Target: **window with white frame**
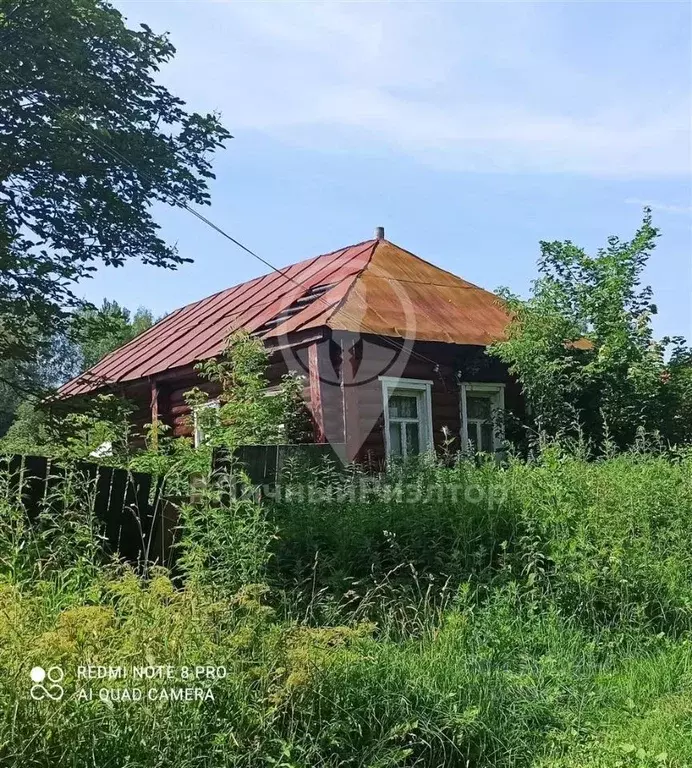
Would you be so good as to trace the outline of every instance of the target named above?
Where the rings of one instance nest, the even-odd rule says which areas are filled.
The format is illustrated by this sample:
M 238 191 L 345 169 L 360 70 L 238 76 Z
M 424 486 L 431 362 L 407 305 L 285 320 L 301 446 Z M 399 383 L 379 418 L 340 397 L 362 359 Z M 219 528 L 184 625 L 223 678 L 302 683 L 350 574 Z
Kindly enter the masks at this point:
M 219 402 L 214 400 L 194 407 L 193 413 L 194 439 L 194 444 L 196 449 L 203 444 L 206 438 L 206 430 L 218 421 L 218 417 Z
M 499 450 L 503 439 L 502 416 L 504 409 L 504 384 L 494 383 L 461 383 L 462 448 L 467 451 L 493 453 Z
M 380 377 L 382 389 L 385 429 L 385 442 L 387 458 L 407 458 L 430 451 L 433 446 L 431 397 L 431 382 L 426 380 L 404 379 L 385 377 Z

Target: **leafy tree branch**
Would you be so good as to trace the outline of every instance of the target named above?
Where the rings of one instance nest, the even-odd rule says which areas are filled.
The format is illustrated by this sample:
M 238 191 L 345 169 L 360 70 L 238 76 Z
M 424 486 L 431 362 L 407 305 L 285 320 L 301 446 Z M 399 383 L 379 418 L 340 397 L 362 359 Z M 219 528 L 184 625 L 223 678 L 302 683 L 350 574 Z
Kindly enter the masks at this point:
M 155 204 L 208 204 L 212 154 L 231 136 L 215 115 L 186 112 L 182 101 L 156 82 L 156 74 L 176 53 L 166 35 L 157 35 L 145 24 L 139 30 L 128 29 L 120 13 L 104 0 L 0 0 L 0 110 L 4 116 L 0 130 L 0 357 L 28 360 L 47 336 L 67 327 L 70 313 L 82 304 L 74 292 L 74 282 L 90 276 L 99 265 L 120 266 L 130 259 L 165 268 L 175 268 L 186 260 L 161 238 L 151 210 Z

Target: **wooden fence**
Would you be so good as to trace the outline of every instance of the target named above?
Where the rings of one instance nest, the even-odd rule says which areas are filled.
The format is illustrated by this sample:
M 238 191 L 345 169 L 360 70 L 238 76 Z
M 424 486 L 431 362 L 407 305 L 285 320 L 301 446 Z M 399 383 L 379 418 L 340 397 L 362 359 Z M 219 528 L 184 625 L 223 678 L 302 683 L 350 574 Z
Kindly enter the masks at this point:
M 329 461 L 338 467 L 345 465 L 345 444 L 322 444 L 251 445 L 241 446 L 229 453 L 226 449 L 215 449 L 212 467 L 215 473 L 228 472 L 234 462 L 241 463 L 253 486 L 273 486 L 280 482 L 282 473 L 287 464 L 296 462 L 305 467 L 318 467 Z
M 150 475 L 86 462 L 70 462 L 69 466 L 48 457 L 15 455 L 0 458 L 1 493 L 14 499 L 25 511 L 30 521 L 35 522 L 42 512 L 59 515 L 73 508 L 85 508 L 103 525 L 103 533 L 110 549 L 131 562 L 156 562 L 171 566 L 175 560 L 175 543 L 178 533 L 178 509 L 184 499 L 164 498 L 162 483 Z M 323 466 L 328 459 L 338 467 L 344 464 L 345 445 L 301 444 L 297 445 L 253 445 L 240 447 L 231 452 L 221 449 L 215 450 L 213 462 L 214 474 L 232 476 L 232 466 L 241 463 L 253 486 L 272 487 L 281 482 L 282 472 L 288 463 L 298 463 L 304 468 Z M 192 484 L 190 500 L 194 501 L 196 490 Z
M 155 484 L 151 475 L 85 462 L 70 463 L 69 467 L 48 457 L 15 455 L 0 459 L 7 486 L 3 492 L 13 497 L 24 509 L 30 521 L 35 522 L 42 511 L 58 514 L 63 513 L 72 504 L 80 508 L 86 504 L 88 509 L 102 524 L 109 547 L 129 561 L 160 558 L 163 548 L 154 546 L 161 537 L 158 512 L 164 505 L 161 496 L 161 484 Z

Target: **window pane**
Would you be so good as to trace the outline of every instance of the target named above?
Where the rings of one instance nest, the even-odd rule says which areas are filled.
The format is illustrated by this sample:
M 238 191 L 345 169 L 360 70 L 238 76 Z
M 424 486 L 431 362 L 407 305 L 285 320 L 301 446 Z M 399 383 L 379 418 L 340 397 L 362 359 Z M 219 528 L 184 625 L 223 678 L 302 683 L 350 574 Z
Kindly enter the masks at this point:
M 472 422 L 467 424 L 467 433 L 468 443 L 469 449 L 473 450 L 477 450 L 477 436 L 476 423 Z
M 392 394 L 389 398 L 388 408 L 390 418 L 418 418 L 417 402 L 418 398 L 414 395 L 410 395 Z
M 407 450 L 407 456 L 415 455 L 420 453 L 419 430 L 419 425 L 416 423 L 407 423 L 405 426 L 406 430 Z
M 475 419 L 490 420 L 492 417 L 491 402 L 491 397 L 480 395 L 467 393 L 466 399 L 467 407 L 467 415 L 469 419 Z
M 402 455 L 402 432 L 401 434 L 402 425 L 397 423 L 390 423 L 389 430 L 389 439 L 390 455 L 394 457 Z
M 494 429 L 492 423 L 486 423 L 481 426 L 481 450 L 488 453 L 493 452 L 493 433 Z
M 202 444 L 207 438 L 209 431 L 219 425 L 219 402 L 212 401 L 195 407 L 193 411 L 194 433 L 194 440 L 196 448 Z

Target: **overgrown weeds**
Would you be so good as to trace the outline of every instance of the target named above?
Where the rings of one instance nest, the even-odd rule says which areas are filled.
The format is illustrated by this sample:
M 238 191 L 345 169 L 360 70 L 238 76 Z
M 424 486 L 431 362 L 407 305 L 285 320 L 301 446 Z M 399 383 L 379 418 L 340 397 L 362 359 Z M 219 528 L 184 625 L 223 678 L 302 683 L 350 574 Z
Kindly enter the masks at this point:
M 0 667 L 0 762 L 10 766 L 244 766 L 501 766 L 547 768 L 692 766 L 690 619 L 692 488 L 691 457 L 635 453 L 590 463 L 554 448 L 532 463 L 407 467 L 376 483 L 327 467 L 306 479 L 323 491 L 311 497 L 304 473 L 296 468 L 272 503 L 249 494 L 236 498 L 230 488 L 208 483 L 182 511 L 183 534 L 179 566 L 185 580 L 177 583 L 164 568 L 151 568 L 147 579 L 99 552 L 98 531 L 88 513 L 88 488 L 69 481 L 70 515 L 30 528 L 13 494 L 1 488 Z M 29 671 L 35 665 L 64 669 L 64 695 L 60 701 L 32 699 Z M 141 667 L 174 669 L 171 679 L 84 679 L 78 667 Z M 186 701 L 162 699 L 161 690 L 199 688 L 207 699 Z M 185 681 L 180 670 L 214 669 Z M 122 692 L 142 689 L 139 701 Z
M 554 599 L 568 615 L 573 615 L 591 626 L 628 625 L 673 633 L 692 630 L 692 454 L 684 453 L 673 457 L 637 451 L 589 463 L 553 445 L 531 463 L 511 459 L 507 464 L 462 462 L 453 468 L 425 467 L 392 474 L 377 483 L 356 475 L 330 475 L 325 483 L 295 476 L 271 507 L 272 520 L 278 530 L 269 570 L 279 585 L 299 584 L 301 596 L 313 601 L 317 595 L 345 594 L 367 583 L 405 583 L 419 590 L 421 581 L 438 585 L 466 583 L 484 590 L 512 581 L 535 593 Z

